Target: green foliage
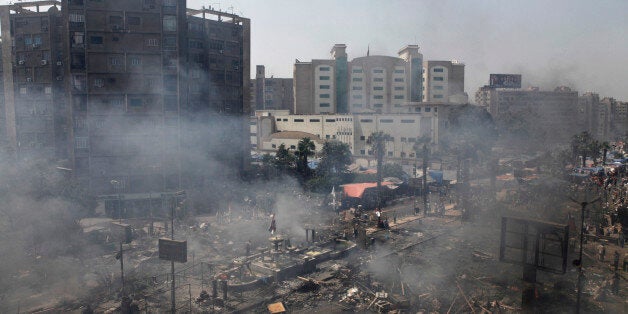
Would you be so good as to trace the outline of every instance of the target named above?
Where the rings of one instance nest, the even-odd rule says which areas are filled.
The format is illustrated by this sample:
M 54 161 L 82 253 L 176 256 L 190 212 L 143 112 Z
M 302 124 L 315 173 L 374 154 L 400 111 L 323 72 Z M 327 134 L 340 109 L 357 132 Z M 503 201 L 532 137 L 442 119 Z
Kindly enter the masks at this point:
M 297 156 L 297 171 L 301 174 L 303 178 L 308 178 L 311 174 L 310 170 L 308 166 L 308 157 L 313 156 L 315 151 L 315 144 L 309 137 L 305 137 L 299 141 L 295 155 Z
M 321 161 L 317 170 L 317 172 L 323 175 L 334 175 L 340 173 L 346 172 L 348 166 L 351 162 L 351 152 L 348 144 L 338 141 L 327 141 L 323 146 L 321 153 Z
M 445 152 L 451 153 L 459 156 L 463 158 L 472 158 L 475 160 L 479 160 L 489 155 L 498 137 L 497 127 L 491 116 L 485 109 L 467 104 L 452 110 L 448 118 L 449 127 L 442 132 L 440 139 L 440 144 Z
M 400 164 L 391 163 L 387 163 L 387 164 L 382 165 L 382 176 L 385 177 L 390 177 L 403 178 L 405 174 Z

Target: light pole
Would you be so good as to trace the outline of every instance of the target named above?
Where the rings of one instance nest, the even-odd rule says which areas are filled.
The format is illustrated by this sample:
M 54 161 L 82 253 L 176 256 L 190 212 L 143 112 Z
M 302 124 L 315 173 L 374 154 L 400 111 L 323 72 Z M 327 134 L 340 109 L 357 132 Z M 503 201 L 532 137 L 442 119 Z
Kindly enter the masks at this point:
M 580 238 L 580 242 L 579 259 L 574 261 L 573 260 L 574 265 L 578 266 L 579 270 L 578 278 L 577 291 L 577 306 L 576 313 L 580 313 L 580 304 L 582 291 L 583 281 L 583 249 L 584 229 L 584 225 L 585 209 L 588 204 L 592 204 L 600 200 L 599 196 L 598 198 L 590 202 L 583 201 L 579 203 L 581 206 L 581 219 Z M 578 203 L 576 200 L 572 199 L 572 201 Z
M 118 199 L 117 203 L 118 215 L 119 221 L 121 224 L 122 220 L 122 215 L 121 196 L 120 190 L 121 184 L 122 183 L 116 180 L 111 180 L 110 182 L 114 188 L 114 189 L 117 194 Z

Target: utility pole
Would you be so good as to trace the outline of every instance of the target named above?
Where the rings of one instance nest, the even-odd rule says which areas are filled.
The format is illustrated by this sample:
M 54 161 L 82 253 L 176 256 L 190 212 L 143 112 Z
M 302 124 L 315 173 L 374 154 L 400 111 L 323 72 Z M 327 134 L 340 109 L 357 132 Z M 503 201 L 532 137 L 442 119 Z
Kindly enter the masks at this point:
M 600 200 L 599 196 L 598 198 L 590 202 L 585 202 L 587 201 L 580 202 L 581 208 L 581 223 L 580 238 L 580 242 L 579 259 L 574 261 L 574 263 L 579 269 L 577 289 L 577 304 L 576 313 L 580 313 L 580 308 L 582 289 L 584 284 L 583 263 L 583 258 L 582 260 L 583 252 L 584 226 L 585 209 L 587 205 L 592 204 Z M 578 203 L 576 200 L 572 199 L 572 201 Z
M 427 178 L 428 156 L 428 151 L 427 144 L 423 144 L 423 163 L 422 167 L 423 177 L 422 183 L 423 181 L 423 197 L 424 213 L 427 214 L 428 210 L 428 199 Z
M 175 298 L 175 272 L 174 259 L 171 259 L 171 309 L 171 313 L 174 314 L 176 313 Z M 171 211 L 171 240 L 174 240 L 174 211 L 176 199 L 174 196 L 171 199 L 171 205 L 170 203 Z
M 123 242 L 121 239 L 120 244 L 120 249 L 119 254 L 120 260 L 121 274 L 122 292 L 123 297 L 125 294 L 125 284 L 124 273 L 123 254 Z

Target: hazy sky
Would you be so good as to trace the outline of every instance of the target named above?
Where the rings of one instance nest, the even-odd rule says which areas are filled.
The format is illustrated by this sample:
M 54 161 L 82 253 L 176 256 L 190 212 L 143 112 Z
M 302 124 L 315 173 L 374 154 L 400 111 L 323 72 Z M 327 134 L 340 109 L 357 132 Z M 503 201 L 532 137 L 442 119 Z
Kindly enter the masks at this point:
M 409 0 L 405 1 L 327 0 L 305 1 L 275 0 L 229 0 L 210 2 L 198 0 L 188 0 L 188 7 L 212 6 L 247 17 L 252 20 L 252 69 L 258 64 L 266 65 L 266 74 L 278 77 L 292 77 L 294 58 L 304 61 L 321 58 L 329 58 L 329 52 L 334 43 L 346 43 L 350 59 L 365 55 L 369 44 L 371 54 L 396 55 L 398 50 L 406 44 L 419 44 L 425 60 L 447 60 L 456 59 L 466 64 L 465 87 L 471 100 L 478 87 L 487 84 L 490 73 L 522 73 L 524 86 L 532 85 L 551 90 L 558 85 L 567 85 L 581 92 L 590 90 L 628 102 L 628 0 L 577 1 L 573 0 L 527 1 L 502 0 L 434 1 Z
M 188 0 L 188 7 L 199 8 L 204 5 L 241 15 L 252 19 L 252 70 L 258 64 L 265 64 L 267 76 L 292 77 L 294 60 L 308 61 L 314 58 L 329 58 L 329 52 L 334 43 L 346 43 L 350 59 L 365 55 L 369 44 L 371 54 L 396 56 L 399 49 L 408 44 L 419 44 L 425 60 L 459 60 L 466 64 L 465 88 L 471 99 L 478 87 L 487 84 L 490 73 L 523 73 L 523 85 L 552 89 L 558 85 L 567 85 L 581 92 L 592 91 L 628 102 L 628 0 L 601 0 L 593 1 L 571 0 L 462 0 L 458 1 L 436 0 L 317 0 L 311 1 L 289 0 Z

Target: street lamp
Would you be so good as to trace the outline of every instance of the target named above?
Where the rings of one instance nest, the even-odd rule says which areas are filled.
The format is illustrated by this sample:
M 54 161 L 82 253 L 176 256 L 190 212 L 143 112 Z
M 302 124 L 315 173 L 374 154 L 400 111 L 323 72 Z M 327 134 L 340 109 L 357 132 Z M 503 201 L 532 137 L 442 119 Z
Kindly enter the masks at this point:
M 118 199 L 117 205 L 119 220 L 120 224 L 122 221 L 122 211 L 121 200 L 121 196 L 120 192 L 121 182 L 120 182 L 116 180 L 111 180 L 110 182 L 114 188 L 115 192 L 117 193 Z
M 600 200 L 599 197 L 594 200 L 590 202 L 582 201 L 584 202 L 577 202 L 575 199 L 571 198 L 571 200 L 581 205 L 581 221 L 580 236 L 580 240 L 579 259 L 573 261 L 573 264 L 579 268 L 577 292 L 577 306 L 576 313 L 580 313 L 580 304 L 582 291 L 583 279 L 583 267 L 582 269 L 583 261 L 583 249 L 584 229 L 584 225 L 585 209 L 588 204 L 592 204 Z

